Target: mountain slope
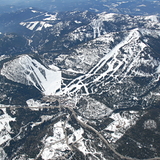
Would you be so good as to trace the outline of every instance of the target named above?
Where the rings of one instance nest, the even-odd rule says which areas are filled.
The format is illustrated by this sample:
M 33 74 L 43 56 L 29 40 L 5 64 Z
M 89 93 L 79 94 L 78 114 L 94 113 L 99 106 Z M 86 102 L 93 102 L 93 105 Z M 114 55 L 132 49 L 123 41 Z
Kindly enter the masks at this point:
M 146 42 L 141 40 L 143 36 L 144 37 L 153 33 L 152 29 L 147 31 L 142 29 L 134 29 L 129 31 L 127 36 L 119 43 L 114 47 L 102 58 L 91 67 L 90 70 L 83 75 L 75 79 L 65 86 L 63 90 L 65 94 L 74 94 L 78 92 L 81 92 L 88 95 L 93 95 L 93 97 L 96 97 L 102 101 L 107 104 L 112 108 L 114 106 L 119 108 L 126 107 L 132 107 L 137 105 L 141 105 L 141 107 L 145 107 L 141 104 L 144 97 L 147 96 L 147 93 L 150 94 L 149 90 L 159 87 L 159 76 L 158 69 L 160 65 L 159 59 L 159 55 L 155 58 L 156 53 Z M 79 64 L 83 69 L 85 64 L 81 63 Z M 92 48 L 92 53 L 94 53 L 97 48 Z M 79 57 L 75 57 L 75 63 L 76 62 Z M 158 30 L 156 36 L 160 37 L 159 36 L 159 32 Z M 74 65 L 72 65 L 72 69 L 74 69 Z M 103 41 L 105 36 L 102 36 Z M 95 62 L 92 60 L 93 64 Z M 122 34 L 126 34 L 126 32 Z M 95 56 L 92 57 L 96 58 Z
M 4 63 L 2 68 L 1 71 L 1 75 L 2 75 L 15 82 L 22 83 L 22 84 L 35 86 L 36 88 L 42 92 L 47 95 L 55 94 L 56 90 L 59 89 L 60 89 L 61 83 L 61 72 L 59 71 L 54 71 L 46 68 L 37 61 L 26 55 L 19 57 L 18 58 L 8 62 Z

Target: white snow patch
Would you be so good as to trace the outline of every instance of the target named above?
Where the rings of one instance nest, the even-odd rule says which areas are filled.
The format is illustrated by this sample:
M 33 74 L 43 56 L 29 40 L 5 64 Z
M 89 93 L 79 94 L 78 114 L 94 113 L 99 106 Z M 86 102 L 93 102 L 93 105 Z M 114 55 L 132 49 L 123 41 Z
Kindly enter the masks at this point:
M 9 58 L 9 56 L 3 55 L 0 56 L 0 61 L 5 60 L 3 59 Z
M 43 151 L 41 155 L 43 160 L 49 160 L 53 159 L 51 160 L 57 159 L 62 156 L 63 156 L 63 152 L 70 149 L 68 147 L 63 140 L 62 142 L 56 143 L 52 145 L 47 146 L 46 144 L 44 151 L 43 149 Z
M 53 25 L 50 24 L 44 21 L 35 21 L 31 22 L 22 22 L 19 24 L 25 27 L 30 30 L 33 30 L 37 27 L 36 31 L 40 31 L 44 28 L 52 27 Z
M 137 6 L 139 7 L 146 7 L 146 5 L 142 4 L 140 5 Z
M 53 130 L 54 136 L 50 136 L 46 138 L 43 142 L 45 145 L 45 147 L 41 155 L 44 160 L 55 159 L 62 155 L 65 150 L 70 150 L 70 148 L 68 147 L 64 138 L 65 138 L 65 135 L 63 129 L 64 122 L 60 121 L 55 124 L 54 125 Z
M 78 144 L 79 144 L 78 147 L 79 150 L 85 155 L 89 153 L 90 153 L 86 146 L 85 147 L 85 143 L 83 139 L 81 139 Z
M 81 24 L 83 22 L 75 20 L 74 22 L 78 24 Z
M 148 29 L 144 28 L 146 29 L 140 29 L 140 32 L 144 35 L 145 35 L 149 36 L 147 35 L 152 36 L 156 38 L 159 38 L 160 36 L 160 30 L 156 30 Z
M 38 13 L 38 11 L 34 10 L 30 10 L 34 13 Z
M 83 138 L 82 134 L 84 133 L 84 130 L 81 128 L 77 130 L 73 130 L 73 132 L 72 136 L 69 137 L 68 142 L 70 144 L 75 142 L 81 139 L 82 138 Z M 72 127 L 70 126 L 66 126 L 70 128 Z M 76 140 L 73 140 L 74 139 Z
M 28 45 L 30 46 L 33 41 L 34 40 L 28 39 Z
M 139 34 L 137 27 L 136 29 L 131 30 L 128 36 L 116 46 L 107 54 L 99 61 L 95 67 L 93 67 L 89 73 L 91 74 L 94 70 L 94 74 L 97 74 L 95 73 L 99 71 L 98 70 L 103 67 L 107 60 L 108 60 L 112 57 L 116 57 L 119 53 L 119 49 L 126 44 L 132 41 L 133 39 L 133 41 L 138 39 L 140 35 Z M 114 68 L 114 64 L 111 60 L 111 62 L 109 62 L 108 66 L 109 68 L 103 73 L 95 79 L 93 80 L 95 81 L 99 81 L 100 78 L 105 76 L 106 75 L 111 71 L 113 71 L 113 73 L 112 74 L 118 70 L 123 63 L 123 61 L 118 60 L 115 58 L 113 59 L 118 61 L 118 65 Z M 145 47 L 145 44 L 141 44 L 144 45 L 141 47 Z M 132 67 L 131 64 L 130 67 Z M 132 51 L 131 53 L 133 53 Z
M 72 129 L 73 134 L 68 138 L 68 142 L 69 144 L 73 144 L 76 143 L 77 144 L 77 148 L 86 155 L 86 154 L 90 153 L 85 144 L 85 141 L 83 135 L 84 131 L 83 128 L 79 128 L 78 130 L 75 130 L 71 125 L 67 123 L 66 127 L 70 129 L 71 131 Z
M 39 27 L 35 30 L 38 31 L 40 31 L 44 28 L 52 27 L 52 25 L 42 21 L 39 23 Z
M 90 8 L 90 10 L 92 10 L 96 12 L 99 12 L 99 10 L 94 8 Z
M 35 22 L 21 22 L 20 25 L 24 26 L 30 30 L 32 30 L 36 27 L 39 22 L 37 21 L 33 21 Z
M 4 114 L 0 116 L 0 145 L 7 141 L 11 139 L 10 132 L 11 134 L 11 128 L 9 122 L 14 121 L 16 121 L 14 120 L 16 119 L 11 117 L 7 114 L 6 109 L 2 109 L 1 107 L 1 109 L 4 113 Z
M 2 160 L 6 160 L 7 158 L 8 160 L 7 155 L 3 149 L 3 148 L 0 147 L 0 159 Z
M 39 107 L 43 107 L 43 103 L 42 105 L 41 102 L 37 100 L 36 102 L 34 99 L 30 99 L 26 101 L 27 104 L 29 108 L 32 108 L 30 109 L 34 108 L 37 110 L 39 110 Z M 36 108 L 37 108 L 38 109 L 36 109 Z
M 152 22 L 159 23 L 158 17 L 155 15 L 150 15 L 152 16 L 147 16 L 146 15 L 145 20 L 150 20 Z
M 57 18 L 58 13 L 54 14 L 56 15 L 46 13 L 45 16 L 49 18 L 42 19 L 45 20 L 52 21 L 50 20 L 54 21 L 58 19 Z
M 158 128 L 157 127 L 157 122 L 156 124 L 155 120 L 149 119 L 145 121 L 143 125 L 144 127 L 144 129 L 149 129 L 150 130 Z
M 131 126 L 135 125 L 135 124 L 138 119 L 138 112 L 134 111 L 129 111 L 129 113 L 125 112 L 124 111 L 122 115 L 121 115 L 118 113 L 114 113 L 109 117 L 115 120 L 104 129 L 107 130 L 114 132 L 112 133 L 111 134 L 111 139 L 110 137 L 109 142 L 113 142 L 114 143 L 124 135 L 125 131 L 129 129 Z
M 157 71 L 155 72 L 160 73 L 160 64 L 157 68 Z
M 55 71 L 45 68 L 44 66 L 34 59 L 33 59 L 27 55 L 23 55 L 18 58 L 8 62 L 4 64 L 2 70 L 1 69 L 1 74 L 5 76 L 7 78 L 13 81 L 24 84 L 28 85 L 32 85 L 34 86 L 41 91 L 46 95 L 54 95 L 56 91 L 56 90 L 61 88 L 61 71 Z
M 160 96 L 160 93 L 152 93 L 152 95 L 156 96 Z
M 107 14 L 106 12 L 102 12 L 104 13 L 101 13 L 98 15 L 101 20 L 104 21 L 113 21 L 114 20 L 114 16 L 118 15 L 114 13 L 109 13 Z
M 133 97 L 133 100 L 138 100 L 138 98 L 137 97 Z
M 61 69 L 56 66 L 52 64 L 53 65 L 49 65 L 49 68 L 55 71 L 61 71 L 59 70 Z
M 65 71 L 76 73 L 83 73 L 81 72 L 76 71 L 71 68 L 70 68 Z
M 44 24 L 44 28 L 48 28 L 53 26 L 53 25 L 46 23 Z
M 53 116 L 46 115 L 42 115 L 44 116 L 41 116 L 41 121 L 39 122 L 34 123 L 30 126 L 33 128 L 36 126 L 37 126 L 43 123 L 44 122 L 49 120 L 53 118 Z

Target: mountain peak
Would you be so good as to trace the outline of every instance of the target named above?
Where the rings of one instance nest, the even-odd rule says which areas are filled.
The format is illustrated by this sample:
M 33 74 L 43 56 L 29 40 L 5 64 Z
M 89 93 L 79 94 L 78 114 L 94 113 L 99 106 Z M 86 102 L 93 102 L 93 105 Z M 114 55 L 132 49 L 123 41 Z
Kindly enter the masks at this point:
M 2 75 L 13 81 L 27 85 L 32 85 L 34 86 L 45 94 L 48 95 L 55 94 L 56 90 L 61 88 L 61 71 L 54 71 L 46 68 L 36 60 L 27 55 L 23 55 L 18 57 L 17 58 L 5 63 L 4 64 L 2 69 L 1 72 Z

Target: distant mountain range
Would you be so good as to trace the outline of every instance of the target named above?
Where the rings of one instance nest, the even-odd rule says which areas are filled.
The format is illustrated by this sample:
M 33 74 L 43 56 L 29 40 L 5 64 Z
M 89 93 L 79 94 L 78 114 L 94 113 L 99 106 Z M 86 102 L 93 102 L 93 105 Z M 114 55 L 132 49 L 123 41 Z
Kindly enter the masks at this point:
M 137 15 L 148 15 L 159 14 L 160 6 L 160 2 L 157 0 L 158 1 L 148 0 L 138 0 L 140 1 L 134 0 L 123 1 L 119 0 L 75 0 L 77 1 L 71 0 L 48 0 L 44 1 L 44 0 L 25 1 L 21 1 L 19 0 L 16 4 L 15 1 L 8 2 L 10 1 L 1 2 L 0 5 L 0 9 L 1 7 L 0 13 L 15 11 L 19 9 L 23 9 L 27 7 L 34 7 L 38 8 L 52 12 L 56 12 L 73 11 L 83 11 L 88 10 L 94 12 L 98 12 L 98 13 L 102 12 L 126 14 Z

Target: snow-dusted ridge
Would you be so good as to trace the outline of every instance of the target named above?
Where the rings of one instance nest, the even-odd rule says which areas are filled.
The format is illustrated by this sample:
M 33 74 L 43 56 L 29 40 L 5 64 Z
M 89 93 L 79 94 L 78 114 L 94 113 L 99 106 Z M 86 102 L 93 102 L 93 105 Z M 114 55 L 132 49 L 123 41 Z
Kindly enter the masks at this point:
M 1 75 L 2 75 L 11 80 L 16 82 L 28 85 L 32 85 L 34 86 L 41 91 L 46 95 L 48 95 L 55 94 L 56 90 L 61 88 L 61 71 L 54 71 L 45 67 L 36 60 L 27 55 L 23 55 L 11 61 L 5 63 L 1 71 Z
M 41 22 L 37 21 L 32 21 L 34 22 L 21 22 L 20 25 L 24 26 L 30 30 L 34 30 L 36 27 L 36 31 L 39 31 L 43 29 L 44 28 L 52 27 L 52 25 L 46 22 L 40 21 Z
M 35 17 L 33 17 L 30 19 L 26 20 L 22 22 L 20 22 L 20 25 L 25 27 L 30 30 L 32 30 L 41 31 L 42 29 L 47 28 L 53 27 L 53 25 L 49 23 L 60 19 L 57 18 L 58 13 L 53 14 L 45 13 L 41 13 L 40 11 L 40 15 Z M 40 16 L 43 16 L 44 18 L 38 21 L 36 20 L 32 20 L 35 18 Z M 34 13 L 39 13 L 39 11 L 33 10 L 30 11 Z
M 78 77 L 65 86 L 62 90 L 63 94 L 73 95 L 78 93 L 82 91 L 84 95 L 96 94 L 103 95 L 104 92 L 110 95 L 114 95 L 116 100 L 113 99 L 113 108 L 120 107 L 128 106 L 129 107 L 135 103 L 137 103 L 139 99 L 137 99 L 151 88 L 156 85 L 158 80 L 159 75 L 160 61 L 153 57 L 152 52 L 146 52 L 147 50 L 151 50 L 150 46 L 146 42 L 142 40 L 142 37 L 149 35 L 156 38 L 159 37 L 159 31 L 153 30 L 148 29 L 148 30 L 136 28 L 123 33 L 123 39 L 116 45 L 112 49 L 108 49 L 108 51 L 102 58 L 98 58 L 94 52 L 97 51 L 100 53 L 98 49 L 102 50 L 100 47 L 96 48 L 92 47 L 91 51 L 87 47 L 88 51 L 84 49 L 80 52 L 85 51 L 87 52 L 84 55 L 89 52 L 91 52 L 93 60 L 91 60 L 93 64 L 96 58 L 97 58 L 97 62 L 92 65 L 91 69 L 83 75 Z M 149 79 L 145 86 L 141 87 L 133 81 L 133 77 L 146 80 Z M 127 101 L 127 103 L 125 99 L 127 95 L 123 96 L 121 95 L 121 90 L 123 85 L 125 86 L 125 90 L 122 93 L 129 92 Z M 134 92 L 130 92 L 135 84 L 136 88 Z M 105 48 L 107 44 L 103 46 L 102 52 L 107 51 Z M 74 58 L 74 62 L 78 61 L 79 55 Z M 134 101 L 130 106 L 128 98 Z M 98 39 L 104 38 L 104 36 L 100 36 Z M 69 61 L 65 61 L 70 65 Z M 110 37 L 109 43 L 112 39 Z M 125 83 L 129 84 L 127 87 Z M 79 56 L 83 57 L 83 54 Z M 149 71 L 152 70 L 152 73 Z M 86 63 L 85 58 L 84 61 Z M 81 65 L 83 66 L 83 62 Z

